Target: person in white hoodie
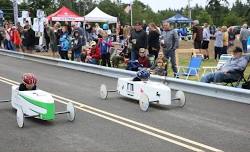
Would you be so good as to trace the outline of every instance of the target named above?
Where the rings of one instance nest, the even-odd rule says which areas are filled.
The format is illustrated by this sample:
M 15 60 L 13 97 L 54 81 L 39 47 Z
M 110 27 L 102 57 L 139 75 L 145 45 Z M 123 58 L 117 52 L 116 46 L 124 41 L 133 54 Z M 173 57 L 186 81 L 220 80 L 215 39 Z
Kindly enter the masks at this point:
M 209 54 L 208 50 L 210 38 L 210 31 L 208 25 L 208 23 L 204 23 L 203 34 L 202 49 L 205 50 L 204 55 L 204 59 L 207 60 L 209 59 Z

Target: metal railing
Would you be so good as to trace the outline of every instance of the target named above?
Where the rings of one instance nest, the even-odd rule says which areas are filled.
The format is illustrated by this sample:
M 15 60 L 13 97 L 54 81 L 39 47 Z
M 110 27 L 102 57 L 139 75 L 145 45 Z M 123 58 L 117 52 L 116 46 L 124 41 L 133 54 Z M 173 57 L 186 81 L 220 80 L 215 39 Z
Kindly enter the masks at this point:
M 240 102 L 241 103 L 245 103 L 250 104 L 250 90 L 245 90 L 245 89 L 223 86 L 214 84 L 210 84 L 193 81 L 178 79 L 153 75 L 150 79 L 157 82 L 165 82 L 172 89 L 177 90 L 181 90 L 185 92 L 207 96 L 214 97 L 219 99 L 223 99 Z M 38 62 L 55 66 L 63 67 L 67 68 L 86 72 L 105 76 L 114 78 L 135 76 L 135 72 L 126 70 L 107 67 L 85 63 L 81 63 L 77 62 L 64 60 L 60 59 L 54 59 L 56 58 L 42 56 L 11 51 L 0 49 L 0 54 L 3 55 L 17 58 L 22 59 Z

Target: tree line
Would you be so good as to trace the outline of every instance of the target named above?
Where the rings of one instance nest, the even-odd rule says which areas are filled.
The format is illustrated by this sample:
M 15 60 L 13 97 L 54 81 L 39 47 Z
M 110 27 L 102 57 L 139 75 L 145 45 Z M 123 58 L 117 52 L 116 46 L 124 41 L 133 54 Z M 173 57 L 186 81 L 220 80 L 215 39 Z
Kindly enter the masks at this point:
M 113 16 L 117 16 L 122 24 L 130 24 L 130 13 L 123 10 L 129 5 L 121 2 L 121 0 L 112 1 L 110 0 L 102 0 L 98 2 L 95 0 L 57 0 L 55 4 L 55 0 L 28 0 L 28 3 L 21 3 L 19 6 L 19 10 L 28 10 L 31 17 L 36 17 L 36 9 L 42 9 L 48 15 L 54 12 L 63 5 L 71 9 L 77 13 L 83 16 L 90 12 L 94 8 L 97 6 L 103 11 Z M 248 23 L 250 26 L 250 0 L 247 0 L 245 4 L 240 0 L 236 0 L 230 9 L 228 0 L 207 0 L 207 4 L 206 7 L 202 7 L 197 4 L 191 8 L 192 12 L 192 19 L 198 19 L 202 23 L 206 22 L 212 25 L 213 24 L 218 26 L 225 25 L 229 26 L 236 25 L 241 25 L 244 23 Z M 134 0 L 133 5 L 133 22 L 144 22 L 148 23 L 153 22 L 160 24 L 162 20 L 166 19 L 178 13 L 179 13 L 185 16 L 188 16 L 189 9 L 188 6 L 178 9 L 174 9 L 166 8 L 165 10 L 161 10 L 155 13 L 150 6 L 143 3 L 138 0 Z M 5 13 L 5 18 L 9 20 L 13 19 L 12 1 L 8 0 L 0 0 L 0 7 Z

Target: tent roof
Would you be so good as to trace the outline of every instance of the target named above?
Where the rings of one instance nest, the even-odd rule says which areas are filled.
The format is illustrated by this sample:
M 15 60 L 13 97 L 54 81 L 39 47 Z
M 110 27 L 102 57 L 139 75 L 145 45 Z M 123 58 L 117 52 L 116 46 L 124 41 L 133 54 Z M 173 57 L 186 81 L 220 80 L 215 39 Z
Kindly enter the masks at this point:
M 192 19 L 186 17 L 181 15 L 182 14 L 176 14 L 176 15 L 172 17 L 165 20 L 163 21 L 167 21 L 171 23 L 188 23 L 192 22 Z
M 64 6 L 58 10 L 54 13 L 48 16 L 47 18 L 48 20 L 57 21 L 84 21 L 84 18 L 74 12 L 67 8 L 67 7 Z
M 90 13 L 85 16 L 84 15 L 85 21 L 90 22 L 102 22 L 113 23 L 117 23 L 117 17 L 114 17 L 105 13 L 102 11 L 97 7 L 90 12 Z

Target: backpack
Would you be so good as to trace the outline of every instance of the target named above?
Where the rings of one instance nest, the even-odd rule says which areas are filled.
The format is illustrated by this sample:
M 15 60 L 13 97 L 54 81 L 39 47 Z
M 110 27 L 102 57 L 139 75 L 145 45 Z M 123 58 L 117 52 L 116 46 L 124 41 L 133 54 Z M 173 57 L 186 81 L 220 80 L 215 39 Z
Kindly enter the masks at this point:
M 129 60 L 128 65 L 126 69 L 132 71 L 138 71 L 140 67 L 142 67 L 139 63 L 138 61 L 130 61 Z

